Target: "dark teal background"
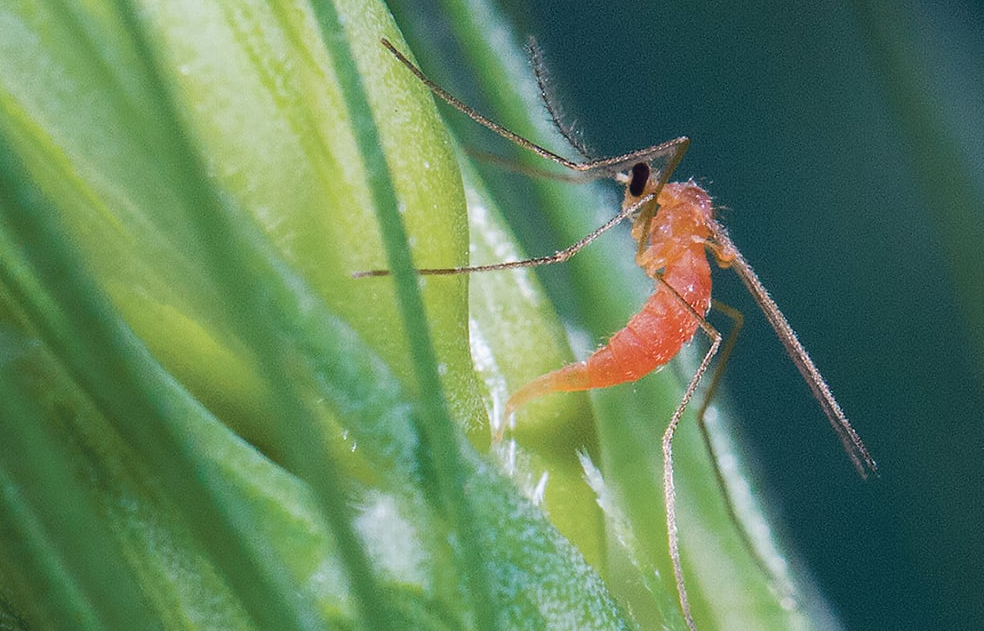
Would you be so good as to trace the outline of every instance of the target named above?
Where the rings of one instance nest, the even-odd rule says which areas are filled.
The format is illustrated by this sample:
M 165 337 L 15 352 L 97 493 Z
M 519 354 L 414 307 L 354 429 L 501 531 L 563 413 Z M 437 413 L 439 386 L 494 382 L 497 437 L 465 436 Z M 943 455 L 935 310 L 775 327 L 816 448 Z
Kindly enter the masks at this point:
M 823 372 L 881 468 L 881 478 L 862 483 L 772 332 L 730 274 L 718 274 L 717 297 L 744 310 L 748 323 L 727 372 L 727 388 L 744 421 L 738 440 L 750 448 L 792 547 L 802 555 L 849 629 L 983 629 L 984 621 L 984 407 L 981 348 L 973 346 L 974 306 L 960 308 L 955 289 L 981 272 L 956 259 L 946 240 L 955 230 L 946 221 L 964 221 L 955 231 L 974 240 L 984 234 L 984 212 L 951 220 L 927 174 L 925 128 L 905 124 L 906 108 L 894 91 L 899 86 L 878 43 L 885 35 L 918 63 L 904 70 L 936 108 L 934 121 L 954 140 L 955 178 L 970 178 L 978 203 L 984 194 L 984 37 L 980 8 L 956 3 L 942 8 L 893 3 L 882 16 L 867 6 L 809 2 L 578 2 L 541 0 L 510 5 L 520 35 L 535 34 L 544 49 L 558 95 L 595 154 L 615 154 L 683 134 L 693 142 L 676 178 L 696 177 L 716 196 L 733 238 L 769 288 Z

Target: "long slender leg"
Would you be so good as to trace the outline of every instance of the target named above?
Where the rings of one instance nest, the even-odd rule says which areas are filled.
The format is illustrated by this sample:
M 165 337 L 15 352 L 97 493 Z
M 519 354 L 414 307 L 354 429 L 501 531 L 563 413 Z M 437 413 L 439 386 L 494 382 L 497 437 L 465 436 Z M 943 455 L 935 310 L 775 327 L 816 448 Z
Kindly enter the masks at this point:
M 488 151 L 466 147 L 465 152 L 473 158 L 479 161 L 495 165 L 505 170 L 532 178 L 540 178 L 579 184 L 595 181 L 596 178 L 590 178 L 576 172 L 561 172 L 544 168 L 534 167 Z
M 700 327 L 710 340 L 711 344 L 690 381 L 681 400 L 673 414 L 662 438 L 662 449 L 664 465 L 663 476 L 664 501 L 669 549 L 681 610 L 690 631 L 697 631 L 691 612 L 684 579 L 679 546 L 679 540 L 676 513 L 675 489 L 672 454 L 672 442 L 681 418 L 722 342 L 720 333 L 657 273 L 654 278 L 670 291 L 697 321 Z
M 619 213 L 606 223 L 572 245 L 551 255 L 515 261 L 486 265 L 466 267 L 420 269 L 416 272 L 421 275 L 449 275 L 510 269 L 524 267 L 532 267 L 557 263 L 565 261 L 606 232 L 637 212 L 646 204 L 654 202 L 656 194 L 650 194 L 642 197 L 634 203 L 623 208 Z M 356 278 L 386 276 L 391 272 L 387 270 L 373 270 L 353 273 L 352 277 Z
M 669 550 L 681 608 L 686 622 L 691 631 L 697 631 L 691 612 L 684 579 L 679 548 L 679 540 L 676 513 L 675 490 L 672 454 L 672 442 L 683 413 L 694 394 L 703 375 L 707 370 L 721 343 L 721 335 L 701 316 L 701 327 L 711 339 L 711 345 L 702 360 L 692 378 L 662 437 L 662 450 L 664 462 L 663 477 L 664 499 Z
M 717 454 L 713 445 L 706 423 L 705 415 L 719 386 L 728 361 L 736 343 L 744 320 L 743 314 L 735 308 L 715 300 L 711 306 L 732 319 L 732 326 L 722 346 L 719 359 L 709 385 L 703 395 L 702 402 L 697 412 L 697 421 L 707 450 L 711 461 L 713 471 L 722 495 L 725 499 L 726 507 L 729 517 L 739 532 L 746 546 L 764 570 L 764 565 L 755 553 L 751 540 L 738 518 L 721 469 Z
M 702 402 L 697 414 L 699 423 L 704 424 L 704 416 L 720 384 L 721 379 L 728 360 L 736 344 L 739 335 L 744 325 L 744 316 L 738 309 L 716 300 L 712 300 L 712 308 L 720 312 L 732 320 L 732 326 L 721 347 L 719 360 L 712 377 L 711 381 L 704 394 Z
M 738 517 L 732 496 L 726 483 L 719 459 L 707 427 L 705 415 L 719 386 L 729 358 L 734 348 L 743 325 L 744 315 L 735 308 L 715 300 L 711 305 L 732 320 L 732 327 L 724 341 L 709 385 L 703 395 L 701 404 L 697 412 L 697 421 L 705 447 L 709 455 L 713 473 L 725 504 L 729 518 L 746 548 L 756 564 L 766 577 L 772 578 L 771 572 L 755 545 L 743 522 Z
M 726 262 L 737 274 L 764 314 L 790 357 L 814 395 L 840 439 L 844 448 L 861 476 L 865 478 L 870 474 L 877 474 L 877 465 L 835 399 L 829 387 L 786 319 L 751 267 L 731 241 L 725 228 L 712 220 L 711 225 L 717 252 L 727 252 Z

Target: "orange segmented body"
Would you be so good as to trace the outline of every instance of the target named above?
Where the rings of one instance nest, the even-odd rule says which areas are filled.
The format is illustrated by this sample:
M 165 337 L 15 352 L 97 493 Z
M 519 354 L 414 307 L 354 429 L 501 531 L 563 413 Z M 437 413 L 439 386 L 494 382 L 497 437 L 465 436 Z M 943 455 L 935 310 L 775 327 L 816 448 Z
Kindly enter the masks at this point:
M 711 286 L 710 267 L 705 249 L 711 237 L 712 205 L 709 195 L 699 186 L 692 182 L 666 184 L 658 195 L 658 211 L 646 227 L 646 209 L 642 210 L 633 227 L 633 237 L 642 244 L 636 261 L 650 277 L 658 280 L 655 291 L 636 315 L 602 347 L 585 360 L 571 364 L 533 380 L 518 391 L 508 400 L 505 412 L 507 417 L 527 401 L 553 392 L 585 390 L 612 386 L 639 379 L 668 363 L 695 334 L 711 303 Z M 626 186 L 625 206 L 649 194 L 658 183 L 649 178 L 644 187 Z

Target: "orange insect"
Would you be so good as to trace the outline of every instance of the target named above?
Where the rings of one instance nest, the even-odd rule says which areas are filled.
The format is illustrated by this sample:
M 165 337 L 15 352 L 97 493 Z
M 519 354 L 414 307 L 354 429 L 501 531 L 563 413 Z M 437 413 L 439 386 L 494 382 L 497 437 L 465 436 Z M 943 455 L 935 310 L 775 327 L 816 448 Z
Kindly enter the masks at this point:
M 656 289 L 639 312 L 601 348 L 584 361 L 571 364 L 533 380 L 511 396 L 506 405 L 506 417 L 530 399 L 558 391 L 574 391 L 608 387 L 642 378 L 668 362 L 691 340 L 711 306 L 711 275 L 705 249 L 711 239 L 712 203 L 706 192 L 693 182 L 666 184 L 654 199 L 660 210 L 649 224 L 647 233 L 645 223 L 637 221 L 633 227 L 633 235 L 644 247 L 637 256 L 637 263 L 658 283 Z M 641 163 L 633 168 L 632 180 L 626 188 L 624 205 L 631 205 L 640 199 L 653 197 L 660 182 L 649 180 L 649 166 Z M 719 250 L 716 257 L 722 266 L 730 264 L 733 255 Z
M 691 380 L 662 437 L 664 498 L 669 548 L 681 609 L 689 628 L 696 631 L 685 588 L 678 542 L 671 444 L 680 419 L 721 344 L 722 337 L 704 318 L 711 306 L 710 266 L 705 250 L 711 251 L 718 266 L 733 269 L 756 301 L 821 406 L 862 478 L 877 471 L 876 464 L 832 395 L 827 384 L 764 286 L 729 238 L 724 228 L 714 219 L 711 198 L 694 182 L 665 183 L 690 143 L 683 137 L 613 158 L 575 162 L 550 151 L 489 120 L 431 81 L 386 39 L 382 44 L 439 98 L 497 134 L 549 160 L 588 177 L 610 177 L 626 187 L 621 211 L 611 220 L 571 246 L 552 255 L 525 260 L 481 266 L 417 270 L 421 274 L 455 274 L 536 266 L 564 261 L 625 219 L 633 218 L 632 236 L 639 242 L 636 261 L 657 283 L 656 290 L 637 315 L 589 358 L 536 378 L 511 396 L 506 405 L 506 418 L 529 400 L 553 392 L 602 388 L 636 380 L 666 364 L 701 328 L 712 342 Z M 544 89 L 536 48 L 531 46 L 539 86 Z M 353 274 L 358 277 L 386 275 L 385 270 Z M 576 146 L 566 129 L 558 123 L 561 133 Z M 555 114 L 549 100 L 544 98 L 551 115 Z

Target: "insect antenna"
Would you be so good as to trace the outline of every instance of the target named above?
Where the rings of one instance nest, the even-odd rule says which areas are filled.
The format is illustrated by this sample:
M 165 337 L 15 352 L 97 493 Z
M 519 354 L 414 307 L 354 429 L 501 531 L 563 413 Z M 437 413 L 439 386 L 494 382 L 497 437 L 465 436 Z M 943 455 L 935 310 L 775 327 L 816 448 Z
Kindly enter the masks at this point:
M 493 132 L 542 157 L 587 177 L 578 180 L 609 177 L 621 184 L 629 185 L 639 179 L 638 174 L 643 170 L 647 181 L 653 175 L 658 183 L 648 194 L 623 207 L 620 213 L 608 222 L 574 244 L 551 255 L 511 262 L 465 267 L 417 269 L 419 275 L 448 275 L 539 266 L 565 261 L 604 233 L 642 209 L 648 215 L 644 219 L 647 227 L 654 210 L 653 202 L 688 148 L 690 139 L 682 137 L 622 155 L 583 162 L 571 161 L 513 132 L 484 116 L 458 99 L 431 80 L 387 39 L 382 37 L 381 42 L 385 48 L 439 98 Z M 389 275 L 389 270 L 371 270 L 352 273 L 352 278 L 376 277 Z
M 636 163 L 647 163 L 655 171 L 659 171 L 663 180 L 667 179 L 681 159 L 689 144 L 689 138 L 681 137 L 642 149 L 613 157 L 589 160 L 583 162 L 573 161 L 543 147 L 517 134 L 479 113 L 429 79 L 417 66 L 404 55 L 387 39 L 382 38 L 381 42 L 399 62 L 410 71 L 438 97 L 476 122 L 504 138 L 542 157 L 571 170 L 596 178 L 613 177 L 632 168 Z
M 529 52 L 532 67 L 538 86 L 540 96 L 549 114 L 555 128 L 582 157 L 591 159 L 582 139 L 574 131 L 573 126 L 564 122 L 563 114 L 549 86 L 549 78 L 548 71 L 544 62 L 542 52 L 534 36 L 530 35 L 527 41 L 527 47 Z

